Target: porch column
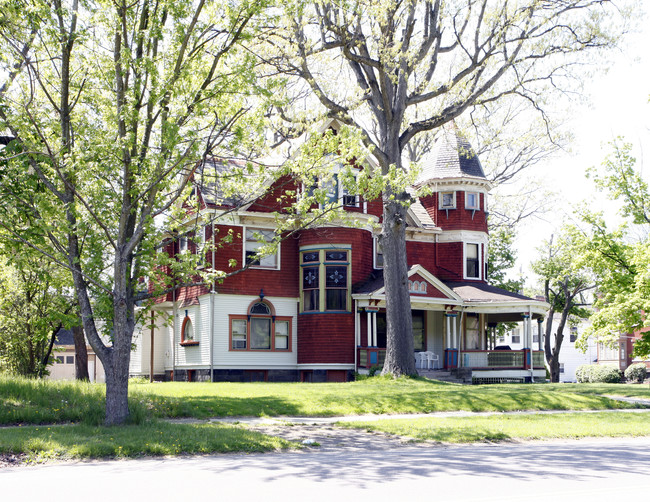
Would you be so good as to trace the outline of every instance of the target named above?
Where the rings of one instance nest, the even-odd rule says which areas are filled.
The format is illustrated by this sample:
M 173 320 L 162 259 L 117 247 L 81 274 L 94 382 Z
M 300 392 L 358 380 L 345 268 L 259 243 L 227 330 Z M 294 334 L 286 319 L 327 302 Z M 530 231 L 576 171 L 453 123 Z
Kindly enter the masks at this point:
M 453 348 L 454 348 L 458 349 L 459 347 L 457 335 L 458 335 L 458 329 L 456 319 L 456 313 L 452 313 L 453 319 Z
M 539 349 L 540 351 L 544 350 L 544 346 L 542 336 L 542 327 L 543 321 L 542 317 L 537 319 L 538 329 L 538 335 Z
M 446 323 L 446 347 L 444 348 L 451 348 L 451 314 L 447 313 L 445 313 Z
M 524 358 L 523 365 L 524 369 L 532 368 L 532 354 L 530 353 L 532 337 L 529 338 L 530 334 L 529 330 L 530 326 L 528 313 L 522 314 L 523 320 L 523 348 Z M 531 357 L 530 366 L 528 360 L 529 353 Z
M 376 347 L 378 346 L 377 335 L 377 312 L 375 311 L 373 312 L 372 313 L 372 322 L 373 342 L 373 346 Z
M 371 312 L 367 310 L 366 309 L 367 325 L 367 343 L 368 347 L 373 346 L 372 339 L 372 319 Z

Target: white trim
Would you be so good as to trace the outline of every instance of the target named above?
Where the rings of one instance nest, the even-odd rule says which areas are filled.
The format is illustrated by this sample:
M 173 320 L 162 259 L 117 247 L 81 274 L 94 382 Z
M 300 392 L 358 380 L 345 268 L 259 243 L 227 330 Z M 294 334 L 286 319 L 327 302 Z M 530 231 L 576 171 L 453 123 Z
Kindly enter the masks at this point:
M 483 192 L 483 193 L 487 192 L 493 188 L 493 184 L 485 178 L 481 177 L 463 176 L 465 177 L 449 178 L 434 178 L 422 181 L 416 185 L 419 187 L 429 185 L 442 188 L 442 191 L 460 190 L 461 191 L 465 190 L 468 186 L 477 187 L 477 191 Z
M 486 232 L 465 230 L 456 230 L 452 231 L 445 231 L 440 234 L 437 241 L 441 243 L 462 242 L 470 242 L 475 243 L 477 242 L 486 245 L 488 244 L 488 236 Z

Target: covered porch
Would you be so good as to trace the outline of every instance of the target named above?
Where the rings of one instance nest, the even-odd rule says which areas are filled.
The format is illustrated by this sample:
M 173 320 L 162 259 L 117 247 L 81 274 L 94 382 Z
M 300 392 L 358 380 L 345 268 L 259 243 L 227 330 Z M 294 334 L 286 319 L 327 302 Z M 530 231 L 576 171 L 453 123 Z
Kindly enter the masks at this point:
M 420 268 L 416 271 L 418 279 L 426 278 L 427 288 L 418 283 L 417 291 L 411 291 L 411 306 L 416 367 L 422 371 L 443 369 L 474 383 L 528 382 L 546 379 L 546 375 L 541 324 L 548 307 L 546 303 L 478 282 L 444 283 Z M 385 298 L 381 287 L 373 291 L 353 293 L 355 307 L 356 363 L 357 371 L 364 373 L 384 364 L 386 345 Z M 523 348 L 515 350 L 497 344 L 497 327 L 500 323 L 523 322 Z M 427 353 L 429 357 L 423 357 L 420 353 Z M 537 339 L 533 344 L 534 334 Z

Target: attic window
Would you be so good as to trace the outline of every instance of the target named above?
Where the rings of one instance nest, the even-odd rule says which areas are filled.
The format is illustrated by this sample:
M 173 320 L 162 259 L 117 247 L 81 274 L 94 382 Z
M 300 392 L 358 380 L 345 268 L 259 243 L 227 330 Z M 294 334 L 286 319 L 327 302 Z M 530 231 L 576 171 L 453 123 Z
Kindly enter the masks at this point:
M 456 209 L 456 196 L 455 192 L 451 191 L 449 192 L 439 192 L 439 209 Z

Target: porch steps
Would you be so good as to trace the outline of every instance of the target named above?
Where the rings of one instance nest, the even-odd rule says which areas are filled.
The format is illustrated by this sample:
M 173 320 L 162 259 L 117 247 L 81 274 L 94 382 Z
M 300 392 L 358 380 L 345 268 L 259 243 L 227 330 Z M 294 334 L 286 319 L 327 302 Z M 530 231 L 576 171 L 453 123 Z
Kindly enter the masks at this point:
M 430 379 L 435 380 L 453 383 L 464 384 L 472 384 L 471 376 L 471 372 L 469 375 L 464 375 L 454 372 L 453 375 L 451 371 L 443 370 L 417 369 L 419 376 Z

